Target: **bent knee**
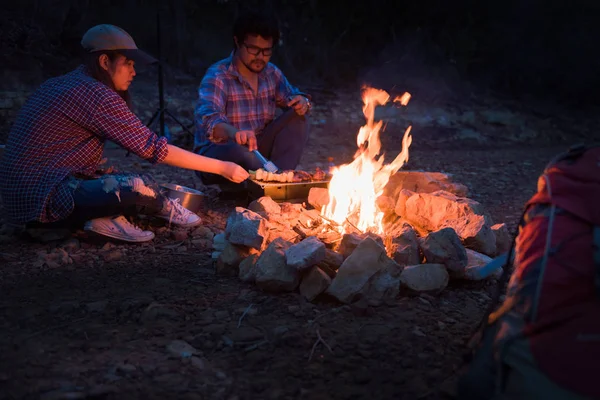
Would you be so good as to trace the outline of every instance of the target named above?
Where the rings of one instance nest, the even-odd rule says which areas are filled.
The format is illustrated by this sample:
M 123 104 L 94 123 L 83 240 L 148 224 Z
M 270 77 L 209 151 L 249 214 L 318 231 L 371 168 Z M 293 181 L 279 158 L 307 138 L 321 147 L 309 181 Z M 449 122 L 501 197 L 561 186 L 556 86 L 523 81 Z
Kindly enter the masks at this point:
M 207 157 L 235 163 L 247 169 L 257 169 L 262 166 L 254 154 L 249 151 L 247 147 L 238 144 L 234 142 L 228 142 L 221 144 L 213 144 L 201 154 Z

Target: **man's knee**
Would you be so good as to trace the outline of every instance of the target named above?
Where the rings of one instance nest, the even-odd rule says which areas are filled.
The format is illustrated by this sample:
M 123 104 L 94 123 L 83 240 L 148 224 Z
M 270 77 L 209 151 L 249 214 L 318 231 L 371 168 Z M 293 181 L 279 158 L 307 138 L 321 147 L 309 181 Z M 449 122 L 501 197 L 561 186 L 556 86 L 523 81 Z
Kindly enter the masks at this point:
M 295 113 L 294 112 L 294 116 L 290 119 L 289 123 L 293 128 L 303 132 L 307 135 L 309 130 L 310 124 L 310 116 L 306 115 L 301 116 Z
M 302 148 L 307 142 L 309 137 L 310 125 L 310 119 L 307 115 L 301 116 L 294 112 L 294 114 L 287 122 L 285 128 L 286 132 L 285 136 L 287 141 L 295 148 Z

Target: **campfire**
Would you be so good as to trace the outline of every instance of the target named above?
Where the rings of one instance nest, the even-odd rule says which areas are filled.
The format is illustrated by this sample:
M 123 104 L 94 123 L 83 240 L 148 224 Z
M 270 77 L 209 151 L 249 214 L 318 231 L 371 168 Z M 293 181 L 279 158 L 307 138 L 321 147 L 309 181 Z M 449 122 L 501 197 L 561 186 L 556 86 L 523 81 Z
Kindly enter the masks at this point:
M 245 281 L 254 283 L 263 290 L 276 292 L 297 290 L 310 301 L 323 296 L 332 297 L 345 304 L 363 300 L 375 305 L 394 300 L 401 291 L 440 291 L 446 287 L 450 279 L 482 280 L 498 275 L 501 271 L 484 268 L 496 256 L 507 250 L 510 240 L 505 224 L 494 224 L 482 205 L 468 198 L 468 188 L 453 181 L 450 175 L 433 172 L 399 170 L 407 163 L 412 139 L 410 125 L 404 132 L 401 151 L 392 162 L 386 164 L 380 139 L 384 122 L 375 120 L 375 109 L 388 103 L 392 97 L 383 90 L 365 87 L 363 91 L 363 111 L 366 121 L 357 134 L 357 151 L 352 162 L 334 167 L 328 187 L 311 187 L 308 196 L 308 205 L 285 202 L 278 203 L 268 196 L 259 197 L 245 208 L 239 207 L 229 216 L 225 232 L 215 236 L 213 257 L 217 273 L 236 276 Z M 411 94 L 406 93 L 393 99 L 393 103 L 407 106 Z
M 329 201 L 322 210 L 322 215 L 337 224 L 341 233 L 346 233 L 346 227 L 352 219 L 358 220 L 354 227 L 362 232 L 384 233 L 382 222 L 384 214 L 377 206 L 377 198 L 382 195 L 391 175 L 398 171 L 408 160 L 408 150 L 412 141 L 410 134 L 411 127 L 407 127 L 402 143 L 402 151 L 391 164 L 384 165 L 384 156 L 381 152 L 380 132 L 383 126 L 383 121 L 374 121 L 375 108 L 388 102 L 390 98 L 389 94 L 385 91 L 372 88 L 363 88 L 363 110 L 367 123 L 360 130 L 357 136 L 358 150 L 352 163 L 335 168 L 329 187 Z M 411 95 L 407 93 L 393 100 L 404 106 L 408 104 Z

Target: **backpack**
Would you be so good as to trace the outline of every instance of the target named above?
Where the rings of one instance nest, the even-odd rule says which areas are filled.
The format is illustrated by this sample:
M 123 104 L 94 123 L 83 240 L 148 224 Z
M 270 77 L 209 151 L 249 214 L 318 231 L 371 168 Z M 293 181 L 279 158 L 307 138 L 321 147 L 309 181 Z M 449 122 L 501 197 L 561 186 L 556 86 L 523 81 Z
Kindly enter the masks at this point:
M 574 398 L 600 398 L 600 386 L 597 382 L 600 357 L 600 146 L 576 146 L 550 162 L 539 179 L 537 192 L 527 203 L 504 269 L 504 283 L 510 277 L 505 299 L 497 310 L 500 290 L 484 321 L 477 349 L 473 356 L 471 366 L 459 381 L 459 398 L 480 399 L 513 398 L 538 398 L 551 399 Z

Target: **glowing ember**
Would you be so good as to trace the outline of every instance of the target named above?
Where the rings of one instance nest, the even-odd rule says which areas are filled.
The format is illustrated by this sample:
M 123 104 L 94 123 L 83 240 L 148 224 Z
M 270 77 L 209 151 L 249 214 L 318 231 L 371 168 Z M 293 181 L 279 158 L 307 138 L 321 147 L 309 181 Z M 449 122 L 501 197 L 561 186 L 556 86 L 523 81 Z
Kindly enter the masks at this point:
M 341 233 L 345 233 L 345 227 L 350 217 L 358 217 L 358 222 L 354 226 L 363 232 L 384 233 L 382 224 L 383 214 L 376 205 L 376 200 L 381 194 L 391 175 L 398 171 L 408 160 L 409 155 L 408 150 L 412 140 L 410 133 L 411 127 L 407 128 L 403 138 L 401 153 L 389 164 L 384 165 L 384 155 L 380 154 L 381 144 L 379 137 L 379 133 L 383 125 L 382 121 L 374 121 L 375 108 L 380 105 L 384 105 L 389 101 L 390 97 L 388 93 L 382 90 L 371 88 L 363 88 L 363 112 L 367 121 L 366 125 L 361 127 L 357 136 L 358 150 L 352 163 L 339 166 L 333 169 L 333 174 L 329 187 L 329 202 L 321 211 L 323 216 L 339 224 Z M 405 93 L 401 96 L 397 96 L 393 101 L 405 106 L 411 98 L 410 93 Z

